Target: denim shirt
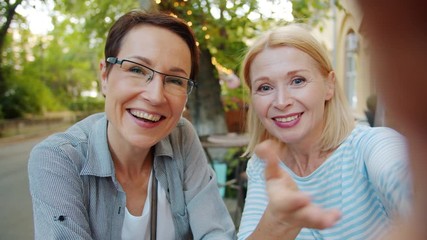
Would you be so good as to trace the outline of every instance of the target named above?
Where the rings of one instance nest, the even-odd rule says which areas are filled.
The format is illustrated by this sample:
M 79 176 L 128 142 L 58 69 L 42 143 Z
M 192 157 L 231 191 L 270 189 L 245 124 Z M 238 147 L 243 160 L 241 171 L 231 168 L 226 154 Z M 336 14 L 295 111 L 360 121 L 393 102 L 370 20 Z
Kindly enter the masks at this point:
M 97 113 L 77 123 L 64 132 L 52 135 L 34 147 L 30 154 L 28 166 L 30 191 L 32 198 L 34 219 L 35 239 L 120 239 L 126 204 L 126 195 L 116 177 L 113 163 L 107 140 L 107 126 L 108 122 L 104 113 Z M 176 239 L 235 239 L 235 228 L 233 223 L 219 192 L 214 172 L 209 165 L 198 137 L 192 126 L 186 119 L 182 118 L 172 133 L 155 145 L 154 161 L 155 177 L 166 191 L 167 198 L 170 203 L 174 222 Z

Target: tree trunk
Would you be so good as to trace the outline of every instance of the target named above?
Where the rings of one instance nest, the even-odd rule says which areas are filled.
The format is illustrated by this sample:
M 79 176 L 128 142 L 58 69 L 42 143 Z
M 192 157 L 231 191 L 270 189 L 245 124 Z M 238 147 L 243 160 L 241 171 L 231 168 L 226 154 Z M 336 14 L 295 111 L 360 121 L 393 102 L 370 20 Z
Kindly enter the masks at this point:
M 188 106 L 192 121 L 199 135 L 200 136 L 212 134 L 226 133 L 227 131 L 223 106 L 221 100 L 221 87 L 219 83 L 218 74 L 215 74 L 216 70 L 211 61 L 211 55 L 208 49 L 201 49 L 200 62 L 200 69 L 199 73 L 196 77 L 196 81 L 198 85 L 193 91 L 189 97 Z
M 3 50 L 5 43 L 6 38 L 8 31 L 9 28 L 13 18 L 16 13 L 15 11 L 18 5 L 21 4 L 22 0 L 17 0 L 13 3 L 9 3 L 9 1 L 6 2 L 2 4 L 2 6 L 6 5 L 4 9 L 0 11 L 0 13 L 4 14 L 2 21 L 2 23 L 0 26 L 0 101 L 3 97 L 3 93 L 4 94 L 6 90 L 6 86 L 4 72 L 1 70 L 3 66 L 2 64 L 3 60 L 2 58 L 3 54 Z

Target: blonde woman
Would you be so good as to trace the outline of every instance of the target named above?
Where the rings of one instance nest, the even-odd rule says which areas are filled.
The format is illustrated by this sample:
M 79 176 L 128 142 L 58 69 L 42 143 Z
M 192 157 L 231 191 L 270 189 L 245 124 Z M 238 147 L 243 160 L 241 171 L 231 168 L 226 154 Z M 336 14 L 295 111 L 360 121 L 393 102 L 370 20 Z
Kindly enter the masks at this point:
M 406 212 L 411 195 L 406 153 L 405 140 L 399 133 L 389 128 L 372 128 L 368 126 L 356 125 L 353 118 L 326 53 L 306 28 L 299 25 L 290 25 L 275 29 L 262 35 L 249 49 L 243 62 L 242 76 L 250 91 L 250 103 L 248 117 L 248 131 L 250 135 L 250 142 L 246 153 L 252 155 L 247 167 L 248 181 L 248 192 L 238 235 L 238 239 L 367 239 L 379 237 L 389 227 L 391 216 Z

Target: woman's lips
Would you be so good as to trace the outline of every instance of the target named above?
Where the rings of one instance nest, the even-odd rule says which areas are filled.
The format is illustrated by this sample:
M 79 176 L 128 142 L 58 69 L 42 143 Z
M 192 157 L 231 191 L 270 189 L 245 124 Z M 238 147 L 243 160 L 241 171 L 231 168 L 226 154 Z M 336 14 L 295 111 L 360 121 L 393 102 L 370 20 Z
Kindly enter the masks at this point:
M 300 120 L 303 113 L 299 113 L 297 114 L 280 117 L 276 117 L 272 118 L 275 123 L 278 127 L 287 128 L 295 126 L 299 121 Z

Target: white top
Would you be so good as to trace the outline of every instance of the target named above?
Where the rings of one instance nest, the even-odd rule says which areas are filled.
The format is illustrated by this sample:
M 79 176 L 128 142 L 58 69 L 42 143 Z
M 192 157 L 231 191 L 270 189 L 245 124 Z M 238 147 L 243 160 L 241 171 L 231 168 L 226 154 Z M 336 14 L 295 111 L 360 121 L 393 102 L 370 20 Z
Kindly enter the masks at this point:
M 149 187 L 148 192 L 142 214 L 141 216 L 135 216 L 131 215 L 126 207 L 122 231 L 122 240 L 150 239 L 150 215 L 151 213 L 150 209 L 152 189 Z M 175 239 L 175 229 L 172 216 L 170 205 L 166 197 L 166 192 L 158 182 L 158 190 L 157 223 L 157 239 L 167 240 L 171 240 Z M 151 173 L 148 185 L 151 186 L 151 182 L 153 178 L 152 173 Z

